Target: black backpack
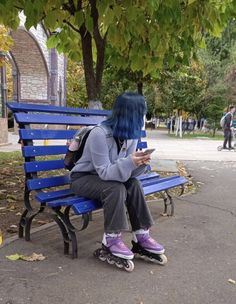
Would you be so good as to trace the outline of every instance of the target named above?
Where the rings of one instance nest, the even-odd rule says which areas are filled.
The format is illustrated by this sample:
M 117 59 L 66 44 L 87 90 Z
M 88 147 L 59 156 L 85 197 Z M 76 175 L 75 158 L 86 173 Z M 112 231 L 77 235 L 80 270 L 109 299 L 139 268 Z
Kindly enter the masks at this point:
M 75 165 L 75 164 L 81 157 L 83 153 L 86 141 L 91 131 L 94 127 L 95 126 L 88 126 L 78 130 L 75 135 L 69 146 L 64 159 L 64 167 L 69 170 L 73 170 L 72 169 Z

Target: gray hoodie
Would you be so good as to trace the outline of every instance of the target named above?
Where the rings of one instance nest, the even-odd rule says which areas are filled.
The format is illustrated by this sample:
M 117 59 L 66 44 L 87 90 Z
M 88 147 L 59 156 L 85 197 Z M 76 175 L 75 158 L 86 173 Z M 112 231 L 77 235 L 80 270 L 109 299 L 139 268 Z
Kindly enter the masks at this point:
M 102 180 L 110 180 L 122 182 L 128 181 L 127 180 L 132 177 L 135 177 L 145 172 L 146 168 L 146 165 L 144 165 L 137 167 L 134 163 L 132 159 L 131 154 L 136 151 L 136 148 L 138 140 L 125 140 L 123 145 L 118 155 L 117 143 L 112 135 L 112 131 L 109 127 L 102 125 L 94 128 L 90 133 L 87 139 L 82 156 L 77 162 L 71 172 L 88 172 L 94 174 L 98 174 Z

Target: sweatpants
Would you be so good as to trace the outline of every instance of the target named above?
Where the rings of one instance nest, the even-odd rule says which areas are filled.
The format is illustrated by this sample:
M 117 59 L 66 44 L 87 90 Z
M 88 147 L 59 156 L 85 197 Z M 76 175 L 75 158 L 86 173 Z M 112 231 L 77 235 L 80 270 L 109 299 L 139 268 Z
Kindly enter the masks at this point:
M 74 193 L 79 196 L 83 196 L 93 200 L 98 200 L 102 203 L 104 215 L 104 231 L 107 233 L 117 233 L 121 231 L 128 230 L 129 226 L 127 216 L 127 210 L 130 222 L 133 232 L 142 228 L 148 228 L 153 225 L 153 220 L 146 202 L 145 199 L 142 187 L 137 179 L 131 177 L 127 182 L 109 181 L 101 180 L 98 175 L 79 173 L 72 173 L 71 178 L 71 188 Z

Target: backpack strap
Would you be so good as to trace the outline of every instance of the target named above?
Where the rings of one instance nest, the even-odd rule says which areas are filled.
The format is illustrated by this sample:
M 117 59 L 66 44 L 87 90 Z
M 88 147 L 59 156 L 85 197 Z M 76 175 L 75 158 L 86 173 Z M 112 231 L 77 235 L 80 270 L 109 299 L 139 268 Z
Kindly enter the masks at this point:
M 106 141 L 108 146 L 109 151 L 110 151 L 114 142 L 114 138 L 112 132 L 110 128 L 104 125 L 100 124 L 95 127 L 100 127 L 104 132 L 106 137 Z

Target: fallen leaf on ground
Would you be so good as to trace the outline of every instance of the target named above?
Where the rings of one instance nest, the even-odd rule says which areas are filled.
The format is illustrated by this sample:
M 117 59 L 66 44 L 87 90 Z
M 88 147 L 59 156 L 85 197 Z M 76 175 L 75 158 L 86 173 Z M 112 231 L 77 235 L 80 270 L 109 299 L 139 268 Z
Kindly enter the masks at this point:
M 229 279 L 228 282 L 235 285 L 236 283 L 236 281 L 232 279 Z
M 49 223 L 48 221 L 39 220 L 37 222 L 39 225 L 43 225 Z
M 17 253 L 12 255 L 6 256 L 6 258 L 12 261 L 21 260 L 32 262 L 33 261 L 41 261 L 45 259 L 46 259 L 46 257 L 42 255 L 44 254 L 39 253 L 41 254 L 33 253 L 32 255 L 28 256 L 21 255 Z
M 204 184 L 203 182 L 197 182 L 197 184 L 201 185 L 205 185 Z
M 14 224 L 9 227 L 11 228 L 17 228 L 17 225 L 14 225 Z
M 45 255 L 44 257 L 43 254 L 39 253 L 41 254 L 34 253 L 30 256 L 23 256 L 22 259 L 26 261 L 41 261 L 46 259 Z
M 21 257 L 21 255 L 20 255 L 16 253 L 17 254 L 9 255 L 11 256 L 6 256 L 6 258 L 12 261 L 15 261 L 20 259 Z
M 8 227 L 6 231 L 9 233 L 16 233 L 18 229 L 19 228 L 15 225 L 11 225 L 9 228 Z

